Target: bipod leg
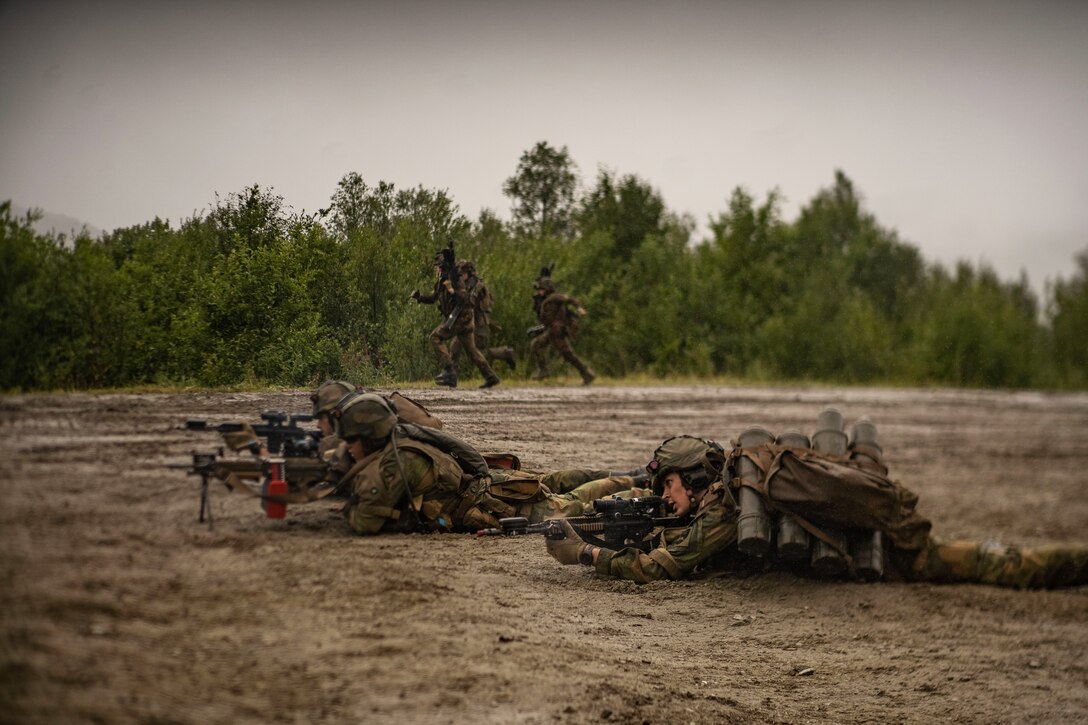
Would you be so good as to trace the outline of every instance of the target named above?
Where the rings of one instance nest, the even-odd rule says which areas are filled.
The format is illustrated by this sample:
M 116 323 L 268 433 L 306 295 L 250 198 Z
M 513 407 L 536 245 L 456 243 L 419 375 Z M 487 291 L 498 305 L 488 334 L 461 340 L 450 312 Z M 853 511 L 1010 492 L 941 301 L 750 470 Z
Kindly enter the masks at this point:
M 208 478 L 207 474 L 203 474 L 201 487 L 200 500 L 199 523 L 204 523 L 205 519 L 205 512 L 207 515 L 209 530 L 212 529 L 213 524 L 212 513 L 208 497 Z

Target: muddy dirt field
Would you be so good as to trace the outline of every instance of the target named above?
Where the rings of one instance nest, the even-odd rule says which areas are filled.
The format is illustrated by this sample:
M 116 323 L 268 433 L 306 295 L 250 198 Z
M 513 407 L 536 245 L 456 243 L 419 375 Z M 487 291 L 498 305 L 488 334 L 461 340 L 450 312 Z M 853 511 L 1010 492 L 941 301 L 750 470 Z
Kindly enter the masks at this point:
M 334 501 L 290 507 L 286 520 L 266 520 L 256 500 L 212 487 L 213 529 L 197 523 L 198 479 L 164 466 L 218 445 L 215 434 L 185 431 L 185 419 L 254 420 L 263 409 L 309 412 L 306 392 L 264 394 L 92 395 L 8 396 L 0 404 L 0 721 L 24 723 L 391 723 L 1088 722 L 1088 588 L 1022 592 L 981 586 L 824 581 L 775 572 L 640 585 L 598 577 L 584 566 L 563 567 L 547 556 L 540 538 L 478 539 L 470 535 L 393 535 L 365 538 L 350 535 Z M 850 420 L 868 414 L 879 426 L 891 474 L 920 495 L 920 509 L 946 537 L 997 538 L 1007 543 L 1088 542 L 1088 394 L 817 388 L 680 387 L 504 388 L 488 390 L 411 390 L 458 435 L 487 451 L 515 451 L 530 470 L 583 466 L 627 468 L 644 463 L 662 438 L 682 432 L 728 441 L 750 424 L 811 432 L 820 409 L 834 405 Z

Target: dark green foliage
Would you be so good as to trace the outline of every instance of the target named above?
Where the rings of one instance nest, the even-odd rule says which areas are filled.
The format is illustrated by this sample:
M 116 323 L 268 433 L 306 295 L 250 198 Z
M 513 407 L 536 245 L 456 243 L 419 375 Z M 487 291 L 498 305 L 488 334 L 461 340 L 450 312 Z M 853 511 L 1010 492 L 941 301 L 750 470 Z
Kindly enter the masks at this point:
M 1057 368 L 1059 379 L 1078 387 L 1088 386 L 1088 249 L 1078 254 L 1076 258 L 1077 269 L 1075 275 L 1067 280 L 1058 280 L 1053 286 L 1053 298 L 1048 312 L 1053 338 L 1054 362 Z
M 659 235 L 664 231 L 665 215 L 665 205 L 660 195 L 647 184 L 634 175 L 627 175 L 617 179 L 612 172 L 601 170 L 595 187 L 589 191 L 581 201 L 577 215 L 578 227 L 584 236 L 600 230 L 611 236 L 614 256 L 622 260 L 630 257 L 648 235 Z
M 965 263 L 960 263 L 953 278 L 941 272 L 932 275 L 924 302 L 925 314 L 917 329 L 917 347 L 912 358 L 921 368 L 913 371 L 925 379 L 965 386 L 1003 386 L 1026 387 L 1033 385 L 1042 372 L 1043 332 L 1037 322 L 1034 298 L 1024 281 L 1015 284 L 1001 283 L 991 269 L 984 267 L 976 271 Z
M 308 386 L 332 377 L 367 385 L 429 379 L 437 370 L 426 336 L 442 320 L 435 308 L 409 299 L 413 288 L 428 293 L 434 285 L 433 256 L 452 237 L 460 259 L 472 259 L 495 296 L 493 345 L 513 345 L 526 361 L 533 283 L 541 266 L 552 263 L 559 288 L 589 309 L 575 347 L 601 374 L 646 374 L 1017 387 L 1088 386 L 1088 251 L 1078 256 L 1076 275 L 1053 284 L 1044 322 L 1026 279 L 1003 282 L 989 268 L 960 263 L 953 272 L 925 264 L 919 252 L 870 215 L 852 182 L 841 172 L 789 222 L 782 218 L 780 195 L 773 191 L 761 202 L 739 187 L 710 223 L 708 240 L 692 242 L 693 221 L 668 211 L 659 193 L 637 176 L 601 171 L 593 188 L 576 200 L 577 177 L 569 153 L 542 142 L 526 152 L 504 189 L 514 202 L 514 222 L 507 224 L 487 210 L 471 223 L 445 191 L 368 184 L 355 172 L 341 178 L 327 208 L 312 217 L 295 213 L 269 189 L 255 185 L 215 201 L 212 211 L 172 227 L 160 219 L 93 238 L 36 235 L 29 219 L 14 219 L 6 201 L 0 210 L 0 389 L 84 388 L 154 383 Z M 532 366 L 523 364 L 505 379 L 525 377 Z M 471 379 L 477 372 L 462 359 L 460 376 Z
M 542 140 L 521 156 L 516 173 L 504 182 L 503 191 L 512 201 L 513 224 L 521 235 L 538 239 L 553 236 L 564 238 L 569 235 L 575 204 L 575 192 L 578 182 L 577 170 L 566 147 L 555 149 Z

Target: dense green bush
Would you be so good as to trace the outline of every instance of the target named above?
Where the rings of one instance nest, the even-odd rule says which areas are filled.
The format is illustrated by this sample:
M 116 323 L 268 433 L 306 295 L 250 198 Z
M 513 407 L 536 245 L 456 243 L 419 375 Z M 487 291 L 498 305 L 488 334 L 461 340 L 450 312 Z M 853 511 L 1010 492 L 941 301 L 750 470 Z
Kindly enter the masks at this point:
M 1050 288 L 1044 314 L 1025 279 L 1006 283 L 986 267 L 961 263 L 952 271 L 925 263 L 919 252 L 869 214 L 850 180 L 841 172 L 788 222 L 782 218 L 780 197 L 773 191 L 762 202 L 738 188 L 710 224 L 709 239 L 693 241 L 694 220 L 669 211 L 657 191 L 639 177 L 602 171 L 584 195 L 571 194 L 574 166 L 568 153 L 540 143 L 525 154 L 505 186 L 519 215 L 509 224 L 485 210 L 475 222 L 464 217 L 445 191 L 372 186 L 354 172 L 340 180 L 327 208 L 311 216 L 296 214 L 273 191 L 255 185 L 215 200 L 212 211 L 172 226 L 160 219 L 93 238 L 36 234 L 30 218 L 14 218 L 8 202 L 0 208 L 0 390 L 82 388 L 157 383 L 308 386 L 328 377 L 343 377 L 365 385 L 429 379 L 436 369 L 426 335 L 441 320 L 434 307 L 411 301 L 410 292 L 434 286 L 433 254 L 453 238 L 460 258 L 472 258 L 496 297 L 494 344 L 513 344 L 522 360 L 527 355 L 533 281 L 543 265 L 552 265 L 560 290 L 578 298 L 589 311 L 575 346 L 599 372 L 615 377 L 629 374 L 1017 387 L 1088 386 L 1088 252 L 1078 256 L 1076 274 Z M 528 376 L 530 365 L 520 365 L 513 378 Z

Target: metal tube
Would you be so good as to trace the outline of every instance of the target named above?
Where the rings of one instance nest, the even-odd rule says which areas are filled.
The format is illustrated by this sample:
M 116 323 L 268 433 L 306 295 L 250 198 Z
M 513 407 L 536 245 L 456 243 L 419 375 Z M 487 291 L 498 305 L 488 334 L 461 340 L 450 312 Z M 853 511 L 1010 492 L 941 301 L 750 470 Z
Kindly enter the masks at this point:
M 883 555 L 884 551 L 882 531 L 859 531 L 852 537 L 851 550 L 855 571 L 859 578 L 866 581 L 877 581 L 883 577 L 884 568 Z M 882 459 L 882 450 L 879 444 L 876 426 L 866 416 L 856 421 L 853 427 L 850 440 L 851 460 L 881 464 L 882 460 L 874 458 L 874 454 Z
M 814 450 L 837 455 L 845 455 L 847 448 L 847 438 L 842 429 L 843 421 L 841 413 L 833 408 L 827 408 L 819 414 L 817 424 L 818 428 L 812 439 Z M 811 566 L 814 574 L 827 577 L 840 575 L 847 570 L 847 561 L 836 548 L 817 538 L 813 543 L 811 558 Z M 838 529 L 823 527 L 824 532 L 845 550 L 846 544 L 845 533 Z
M 738 493 L 740 511 L 738 519 L 738 549 L 751 556 L 765 556 L 770 547 L 771 537 L 771 522 L 764 502 L 760 494 L 746 486 L 741 486 Z M 761 427 L 751 427 L 742 432 L 738 439 L 739 446 L 743 448 L 756 446 L 773 442 L 774 436 Z M 743 479 L 754 480 L 759 479 L 762 475 L 757 466 L 745 457 L 738 460 L 738 476 Z
M 786 513 L 782 513 L 777 516 L 776 527 L 776 547 L 778 555 L 781 559 L 797 561 L 807 559 L 810 554 L 811 539 L 807 531 L 799 525 L 794 517 Z M 811 447 L 811 442 L 807 436 L 797 430 L 789 430 L 778 436 L 776 441 L 777 445 L 806 449 Z

